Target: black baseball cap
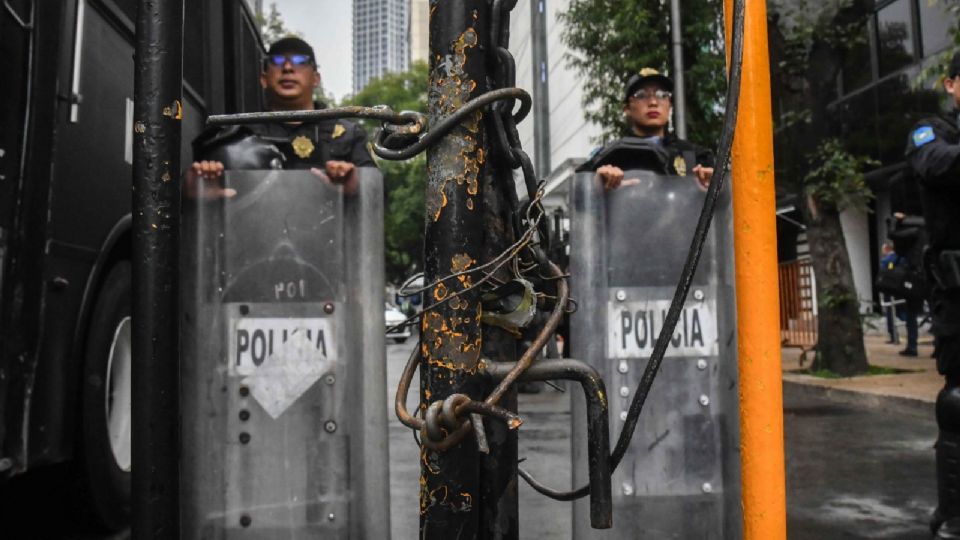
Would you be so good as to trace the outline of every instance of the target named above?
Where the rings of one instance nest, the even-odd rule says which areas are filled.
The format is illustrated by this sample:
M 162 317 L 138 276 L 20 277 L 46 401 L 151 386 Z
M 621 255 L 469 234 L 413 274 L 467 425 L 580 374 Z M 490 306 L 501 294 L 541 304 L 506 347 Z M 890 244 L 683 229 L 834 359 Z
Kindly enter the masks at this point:
M 954 78 L 960 75 L 960 52 L 954 54 L 949 65 L 948 78 Z
M 313 49 L 308 43 L 296 36 L 287 36 L 273 43 L 270 47 L 267 53 L 268 56 L 281 54 L 285 55 L 292 54 L 300 54 L 309 55 L 315 67 L 316 65 L 316 57 Z
M 651 83 L 657 84 L 666 90 L 673 91 L 673 81 L 668 77 L 662 74 L 658 70 L 648 67 L 644 67 L 639 73 L 635 74 L 629 78 L 626 84 L 626 88 L 624 100 L 629 102 L 629 98 L 641 87 Z

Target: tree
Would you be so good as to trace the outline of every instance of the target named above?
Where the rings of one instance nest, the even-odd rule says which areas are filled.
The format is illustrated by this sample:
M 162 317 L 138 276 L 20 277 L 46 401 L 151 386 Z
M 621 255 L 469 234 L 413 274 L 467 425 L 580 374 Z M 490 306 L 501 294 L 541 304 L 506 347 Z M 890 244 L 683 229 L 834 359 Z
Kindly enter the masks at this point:
M 275 2 L 271 2 L 267 16 L 260 13 L 256 14 L 257 23 L 258 23 L 264 43 L 267 48 L 275 42 L 285 37 L 303 37 L 301 33 L 290 29 L 286 25 L 279 11 Z
M 626 128 L 622 118 L 624 86 L 628 78 L 645 67 L 652 67 L 670 74 L 670 34 L 669 3 L 658 0 L 573 0 L 561 19 L 565 24 L 563 40 L 573 51 L 567 62 L 582 75 L 586 118 L 604 128 L 602 142 L 622 136 Z M 715 147 L 719 136 L 726 83 L 724 64 L 722 13 L 722 0 L 683 0 L 682 37 L 687 100 L 688 139 L 707 147 Z
M 804 219 L 816 284 L 818 315 L 818 341 L 814 369 L 826 369 L 844 376 L 866 373 L 869 368 L 863 342 L 863 330 L 850 260 L 844 239 L 840 215 L 845 209 L 866 209 L 872 194 L 863 180 L 864 169 L 876 163 L 855 153 L 857 142 L 873 140 L 869 132 L 859 137 L 846 133 L 841 144 L 829 104 L 837 98 L 837 83 L 844 67 L 862 69 L 863 55 L 868 42 L 868 17 L 873 5 L 859 0 L 828 2 L 786 0 L 769 4 L 773 92 L 781 98 L 783 112 L 777 119 L 775 143 L 778 189 L 794 193 Z
M 386 272 L 388 281 L 398 284 L 422 268 L 425 214 L 426 166 L 426 157 L 422 154 L 406 161 L 379 161 L 385 184 L 385 226 Z M 425 113 L 427 105 L 427 94 L 428 66 L 424 61 L 414 62 L 409 71 L 387 74 L 370 80 L 363 90 L 345 100 L 344 104 L 364 106 L 387 105 L 396 111 L 410 110 Z M 378 125 L 365 121 L 364 125 L 372 138 Z

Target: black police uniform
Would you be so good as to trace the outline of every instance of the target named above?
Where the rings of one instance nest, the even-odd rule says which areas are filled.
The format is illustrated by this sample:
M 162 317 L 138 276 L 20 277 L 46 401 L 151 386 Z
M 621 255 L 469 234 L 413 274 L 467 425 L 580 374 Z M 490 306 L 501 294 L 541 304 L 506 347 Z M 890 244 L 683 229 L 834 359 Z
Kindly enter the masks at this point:
M 357 167 L 376 166 L 367 142 L 366 132 L 358 124 L 345 120 L 323 120 L 315 122 L 292 124 L 278 123 L 245 125 L 211 129 L 204 132 L 193 142 L 194 160 L 213 160 L 223 162 L 227 169 L 265 169 L 272 168 L 295 169 L 323 168 L 326 162 L 331 160 L 351 162 Z M 325 108 L 323 104 L 315 103 L 317 109 Z
M 960 125 L 955 112 L 926 118 L 917 123 L 909 137 L 906 152 L 908 162 L 919 184 L 929 244 L 924 261 L 933 286 L 929 298 L 938 372 L 945 376 L 946 384 L 937 397 L 936 411 L 939 433 L 937 444 L 938 507 L 931 525 L 935 529 L 947 520 L 943 528 L 960 532 L 960 276 L 955 265 L 960 264 Z
M 650 137 L 646 138 L 631 136 L 621 138 L 595 151 L 587 162 L 577 170 L 594 170 L 604 165 L 613 165 L 625 170 L 648 170 L 661 174 L 683 176 L 694 176 L 693 170 L 696 165 L 713 168 L 716 160 L 712 151 L 681 139 L 670 133 L 660 140 Z

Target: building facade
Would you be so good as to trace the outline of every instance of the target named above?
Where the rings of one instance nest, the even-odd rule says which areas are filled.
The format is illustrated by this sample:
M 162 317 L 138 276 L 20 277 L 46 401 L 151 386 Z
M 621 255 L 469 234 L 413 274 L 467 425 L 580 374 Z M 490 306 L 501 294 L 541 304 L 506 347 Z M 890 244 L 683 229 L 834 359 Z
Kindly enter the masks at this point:
M 872 158 L 876 163 L 865 176 L 874 196 L 868 212 L 844 211 L 841 215 L 844 237 L 851 263 L 855 285 L 863 312 L 874 308 L 878 299 L 873 290 L 880 246 L 887 237 L 888 219 L 895 210 L 919 214 L 919 208 L 903 208 L 911 205 L 896 187 L 907 171 L 904 155 L 908 132 L 920 118 L 936 113 L 945 105 L 945 96 L 938 83 L 942 71 L 938 66 L 951 49 L 950 26 L 956 22 L 946 9 L 944 2 L 923 0 L 882 0 L 855 11 L 840 12 L 835 16 L 860 29 L 855 44 L 840 59 L 835 84 L 828 85 L 827 108 L 830 119 L 830 136 L 839 138 L 849 152 Z M 794 98 L 809 89 L 802 79 L 791 78 L 784 61 L 788 56 L 780 33 L 790 19 L 774 17 L 780 26 L 772 25 L 770 47 L 773 112 L 778 128 L 775 139 L 778 193 L 778 215 L 788 218 L 779 222 L 778 241 L 781 261 L 803 259 L 807 251 L 799 204 L 789 185 L 796 185 L 804 171 L 781 165 L 794 159 L 789 118 L 804 106 Z
M 428 0 L 410 0 L 410 17 L 409 32 L 410 54 L 410 62 L 423 61 L 427 62 L 429 53 L 429 11 L 430 9 Z
M 360 92 L 371 79 L 389 72 L 398 72 L 408 70 L 410 61 L 410 0 L 353 0 L 353 93 Z

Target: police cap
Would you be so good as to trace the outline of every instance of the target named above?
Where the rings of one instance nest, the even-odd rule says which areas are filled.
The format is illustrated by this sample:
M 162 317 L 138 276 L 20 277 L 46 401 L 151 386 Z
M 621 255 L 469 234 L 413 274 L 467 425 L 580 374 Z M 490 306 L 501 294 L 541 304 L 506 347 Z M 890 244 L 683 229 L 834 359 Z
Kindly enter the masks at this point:
M 268 56 L 281 54 L 285 55 L 292 54 L 300 54 L 309 55 L 314 66 L 316 66 L 316 57 L 313 48 L 305 41 L 295 36 L 287 36 L 273 43 L 270 47 L 267 53 Z
M 673 81 L 668 77 L 662 74 L 657 70 L 646 66 L 627 80 L 624 101 L 629 101 L 629 98 L 640 88 L 651 83 L 656 84 L 669 91 L 673 92 Z

